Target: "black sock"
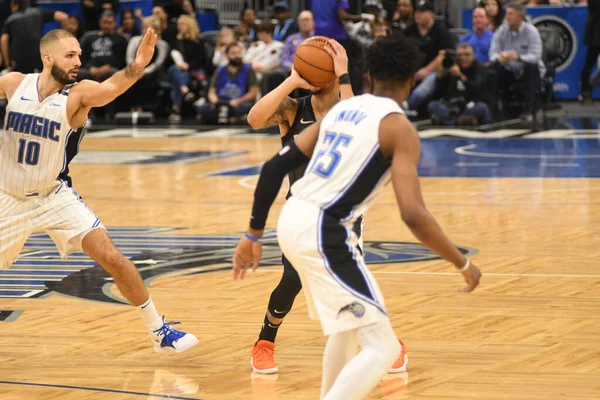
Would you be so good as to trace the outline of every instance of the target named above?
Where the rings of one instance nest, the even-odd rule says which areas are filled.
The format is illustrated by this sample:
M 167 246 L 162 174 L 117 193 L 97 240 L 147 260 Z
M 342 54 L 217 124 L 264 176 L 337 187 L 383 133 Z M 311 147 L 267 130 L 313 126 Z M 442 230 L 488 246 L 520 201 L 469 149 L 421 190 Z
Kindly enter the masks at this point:
M 259 340 L 266 340 L 270 342 L 274 343 L 277 333 L 281 323 L 275 325 L 270 322 L 266 313 L 265 318 L 259 336 Z

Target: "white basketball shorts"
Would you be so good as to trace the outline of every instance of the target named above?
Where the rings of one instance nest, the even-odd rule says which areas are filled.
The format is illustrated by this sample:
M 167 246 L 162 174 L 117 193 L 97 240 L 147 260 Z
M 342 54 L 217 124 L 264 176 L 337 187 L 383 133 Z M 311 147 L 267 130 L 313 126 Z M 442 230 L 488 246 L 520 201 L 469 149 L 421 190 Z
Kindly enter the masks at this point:
M 387 316 L 382 295 L 378 285 L 365 263 L 363 256 L 357 248 L 358 238 L 352 227 L 352 223 L 342 223 L 316 206 L 292 196 L 285 204 L 280 215 L 277 229 L 278 241 L 282 251 L 297 271 L 301 279 L 311 320 L 320 320 L 325 335 L 351 330 L 376 323 L 381 321 L 382 314 Z
M 63 183 L 47 197 L 39 198 L 35 197 L 21 200 L 0 191 L 0 269 L 7 269 L 18 257 L 27 239 L 32 233 L 41 232 L 46 232 L 55 243 L 62 258 L 66 259 L 70 253 L 82 250 L 81 243 L 87 233 L 94 229 L 104 227 L 96 216 L 86 205 L 74 190 Z

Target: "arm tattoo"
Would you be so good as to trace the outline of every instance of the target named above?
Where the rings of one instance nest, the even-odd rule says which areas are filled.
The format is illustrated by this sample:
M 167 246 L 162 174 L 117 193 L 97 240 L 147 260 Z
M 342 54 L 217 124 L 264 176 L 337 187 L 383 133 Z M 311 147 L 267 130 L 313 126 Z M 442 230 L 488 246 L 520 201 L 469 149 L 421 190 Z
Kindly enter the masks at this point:
M 279 124 L 285 121 L 286 113 L 294 107 L 294 101 L 288 97 L 282 102 L 272 116 L 268 120 L 266 126 L 270 125 Z
M 124 74 L 127 79 L 135 79 L 139 78 L 142 74 L 144 70 L 144 68 L 137 68 L 132 65 L 134 64 L 130 64 L 123 70 Z

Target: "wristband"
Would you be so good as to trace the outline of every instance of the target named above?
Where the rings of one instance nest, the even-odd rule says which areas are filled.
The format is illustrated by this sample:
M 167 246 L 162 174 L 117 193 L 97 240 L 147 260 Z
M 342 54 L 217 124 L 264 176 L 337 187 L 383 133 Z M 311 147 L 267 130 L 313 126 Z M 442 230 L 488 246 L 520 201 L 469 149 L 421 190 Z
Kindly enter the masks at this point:
M 254 242 L 260 242 L 260 238 L 253 236 L 246 232 L 244 236 L 248 239 Z
M 340 84 L 350 84 L 351 82 L 350 77 L 348 73 L 346 73 L 342 75 L 338 78 Z
M 465 257 L 467 261 L 463 267 L 457 270 L 459 271 L 456 272 L 462 273 L 468 270 L 468 269 L 471 265 L 471 262 L 469 258 L 467 257 Z

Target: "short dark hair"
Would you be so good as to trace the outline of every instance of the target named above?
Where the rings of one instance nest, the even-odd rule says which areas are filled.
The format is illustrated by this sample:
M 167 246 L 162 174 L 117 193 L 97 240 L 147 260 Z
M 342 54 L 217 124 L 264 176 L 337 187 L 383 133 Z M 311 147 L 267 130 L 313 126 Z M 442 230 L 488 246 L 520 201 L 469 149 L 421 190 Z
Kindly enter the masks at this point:
M 365 62 L 366 70 L 374 80 L 383 81 L 396 81 L 400 83 L 404 83 L 414 76 L 422 64 L 423 55 L 412 41 L 408 39 L 398 32 L 392 34 L 374 41 L 367 49 L 365 53 Z
M 116 17 L 115 13 L 109 10 L 104 10 L 100 15 L 100 19 L 107 17 L 111 18 L 116 19 Z
M 267 20 L 263 20 L 258 24 L 256 28 L 256 32 L 264 32 L 273 34 L 275 29 L 274 25 L 271 21 Z
M 525 6 L 517 1 L 510 1 L 505 7 L 506 9 L 511 8 L 521 15 L 521 16 L 525 16 L 526 14 L 526 10 Z
M 225 47 L 225 54 L 228 54 L 231 48 L 236 47 L 241 48 L 240 44 L 238 42 L 234 42 L 229 44 Z
M 46 46 L 51 43 L 60 39 L 67 38 L 75 38 L 75 36 L 69 32 L 65 30 L 61 29 L 55 29 L 48 32 L 41 38 L 40 43 L 40 50 Z

